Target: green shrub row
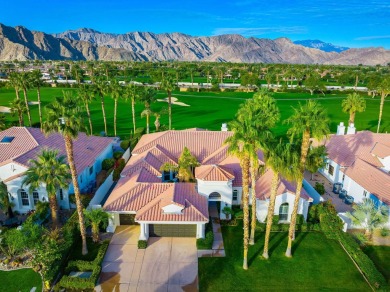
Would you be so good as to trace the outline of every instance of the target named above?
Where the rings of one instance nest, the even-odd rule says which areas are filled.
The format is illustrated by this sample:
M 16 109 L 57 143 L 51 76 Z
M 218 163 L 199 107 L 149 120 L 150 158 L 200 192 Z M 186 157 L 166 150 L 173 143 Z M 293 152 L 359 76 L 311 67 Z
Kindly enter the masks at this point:
M 122 158 L 122 157 L 124 153 L 123 151 L 118 151 L 114 152 L 113 156 L 115 160 L 117 160 L 121 158 Z
M 87 278 L 71 277 L 67 275 L 63 276 L 56 286 L 55 290 L 59 290 L 63 288 L 82 290 L 87 289 L 94 289 L 95 286 L 101 271 L 101 264 L 109 244 L 110 242 L 106 241 L 101 244 L 98 253 L 96 257 L 93 261 L 88 261 L 78 260 L 69 262 L 68 266 L 65 270 L 65 273 L 68 274 L 73 271 L 92 271 L 91 277 Z
M 212 220 L 211 217 L 209 221 L 206 225 L 205 234 L 205 238 L 198 238 L 197 241 L 197 248 L 202 250 L 205 249 L 205 250 L 212 249 L 213 242 L 214 240 L 214 236 L 212 224 Z
M 147 241 L 145 240 L 139 240 L 138 243 L 138 249 L 146 249 L 147 247 Z
M 111 169 L 113 166 L 114 168 L 115 163 L 115 159 L 113 158 L 107 158 L 102 161 L 102 169 L 107 171 Z
M 304 232 L 315 231 L 320 231 L 321 229 L 320 224 L 304 223 L 302 224 L 296 224 L 296 231 Z M 290 224 L 272 224 L 271 231 L 274 232 L 287 232 L 289 229 Z M 266 224 L 264 223 L 259 223 L 256 225 L 256 229 L 261 232 L 264 232 L 266 229 Z
M 118 160 L 115 166 L 113 174 L 113 179 L 114 181 L 118 181 L 120 177 L 120 174 L 124 168 L 126 164 L 125 160 L 122 158 Z
M 127 150 L 129 148 L 130 144 L 130 140 L 123 140 L 122 142 L 121 140 L 120 146 L 123 150 Z

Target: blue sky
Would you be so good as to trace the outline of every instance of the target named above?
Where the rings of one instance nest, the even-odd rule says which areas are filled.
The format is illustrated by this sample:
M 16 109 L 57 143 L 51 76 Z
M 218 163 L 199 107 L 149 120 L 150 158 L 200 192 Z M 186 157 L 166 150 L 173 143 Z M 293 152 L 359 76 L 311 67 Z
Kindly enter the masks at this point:
M 195 1 L 155 0 L 144 1 L 140 0 L 133 1 L 117 0 L 106 1 L 98 0 L 53 0 L 49 1 L 37 0 L 23 0 L 7 1 L 3 0 L 1 4 L 1 15 L 0 22 L 11 26 L 22 25 L 30 29 L 51 33 L 84 27 L 92 28 L 102 32 L 123 33 L 134 31 L 148 31 L 157 33 L 168 32 L 180 32 L 197 36 L 209 36 L 221 34 L 237 33 L 249 37 L 272 38 L 287 37 L 293 40 L 312 39 L 318 39 L 340 45 L 355 47 L 380 46 L 390 49 L 390 0 L 289 0 L 276 0 L 260 1 L 248 0 L 226 1 L 201 0 Z

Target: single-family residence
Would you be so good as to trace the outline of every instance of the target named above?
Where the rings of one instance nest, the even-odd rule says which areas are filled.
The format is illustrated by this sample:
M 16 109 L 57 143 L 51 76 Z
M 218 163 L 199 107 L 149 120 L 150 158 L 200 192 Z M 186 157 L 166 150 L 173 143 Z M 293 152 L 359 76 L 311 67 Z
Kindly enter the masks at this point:
M 44 185 L 37 189 L 30 192 L 28 185 L 22 185 L 24 174 L 29 169 L 29 161 L 36 158 L 42 149 L 57 149 L 60 155 L 66 156 L 65 144 L 62 136 L 58 133 L 54 133 L 47 136 L 38 128 L 24 127 L 13 127 L 0 132 L 0 181 L 3 181 L 7 186 L 11 202 L 14 204 L 13 210 L 23 214 L 34 209 L 38 201 L 48 202 L 48 196 Z M 117 142 L 115 138 L 91 136 L 88 136 L 84 133 L 79 133 L 78 137 L 74 142 L 74 157 L 78 178 L 79 185 L 81 192 L 88 192 L 96 181 L 96 176 L 101 170 L 102 160 L 113 157 L 113 145 Z M 73 186 L 70 181 L 68 189 L 57 189 L 57 196 L 58 206 L 63 209 L 70 209 L 70 203 L 69 196 L 74 193 Z
M 363 131 L 357 132 L 353 124 L 349 125 L 345 135 L 345 127 L 342 122 L 338 127 L 337 135 L 331 135 L 324 143 L 327 149 L 328 155 L 326 166 L 319 171 L 331 182 L 338 183 L 337 186 L 346 191 L 346 194 L 352 197 L 354 202 L 358 203 L 362 202 L 363 198 L 370 198 L 375 202 L 377 206 L 384 204 L 390 207 L 390 134 L 380 133 L 373 133 L 369 131 Z
M 241 204 L 242 198 L 242 173 L 239 161 L 236 157 L 229 155 L 225 140 L 233 134 L 224 125 L 221 131 L 209 131 L 197 128 L 179 131 L 167 131 L 144 135 L 132 151 L 132 156 L 126 165 L 117 184 L 102 208 L 111 214 L 108 230 L 113 232 L 118 225 L 140 224 L 140 239 L 145 240 L 150 236 L 175 236 L 203 238 L 205 234 L 205 225 L 209 220 L 209 202 L 220 202 L 220 218 L 225 219 L 223 208 Z M 174 171 L 162 171 L 160 167 L 166 163 L 177 166 L 179 157 L 186 146 L 201 165 L 194 169 L 195 182 L 177 182 Z M 295 185 L 282 179 L 278 191 L 275 213 L 284 221 L 290 221 L 295 193 Z M 272 170 L 268 171 L 256 181 L 257 205 L 259 209 L 257 217 L 260 221 L 264 220 L 267 212 L 272 176 Z M 309 203 L 313 200 L 307 195 L 306 190 L 302 190 L 299 211 L 306 219 Z M 257 156 L 262 164 L 263 155 L 260 151 Z

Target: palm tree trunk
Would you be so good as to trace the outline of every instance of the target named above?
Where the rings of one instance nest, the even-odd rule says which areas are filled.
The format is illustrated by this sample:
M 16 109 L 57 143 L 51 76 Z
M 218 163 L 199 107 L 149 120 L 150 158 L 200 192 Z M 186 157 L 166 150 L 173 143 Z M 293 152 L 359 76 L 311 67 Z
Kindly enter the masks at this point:
M 106 118 L 105 109 L 104 102 L 104 98 L 103 94 L 100 94 L 101 98 L 101 102 L 102 110 L 104 125 L 105 131 L 106 136 L 107 134 L 107 125 Z
M 20 96 L 19 91 L 16 87 L 15 89 L 16 95 L 17 100 L 20 100 Z
M 91 118 L 89 107 L 88 102 L 85 103 L 88 119 L 90 128 L 90 135 L 94 134 L 93 133 L 93 128 Z
M 249 158 L 245 157 L 242 162 L 242 168 L 243 190 L 242 188 L 243 194 L 242 200 L 243 202 L 243 210 L 244 216 L 243 220 L 244 226 L 243 247 L 244 245 L 243 260 L 243 269 L 246 270 L 248 269 L 247 257 L 248 253 L 249 233 L 249 199 Z
M 25 87 L 23 90 L 23 91 L 25 102 L 28 117 L 29 123 L 30 128 L 32 126 L 31 117 L 28 101 L 27 91 Z
M 42 128 L 42 118 L 41 103 L 40 88 L 38 85 L 37 89 L 38 105 L 39 114 L 40 128 Z
M 301 155 L 299 169 L 300 173 L 299 177 L 296 181 L 296 190 L 294 202 L 293 211 L 291 217 L 289 230 L 287 251 L 286 249 L 286 254 L 287 258 L 292 256 L 291 250 L 292 246 L 292 242 L 295 238 L 295 227 L 299 204 L 300 199 L 300 195 L 302 187 L 304 173 L 307 155 L 310 144 L 310 131 L 305 129 L 303 136 L 302 144 L 301 149 Z
M 95 223 L 90 224 L 92 225 L 92 234 L 93 242 L 97 243 L 99 240 L 99 224 Z
M 350 114 L 349 121 L 349 125 L 354 124 L 355 115 L 355 111 L 351 111 Z
M 52 225 L 52 229 L 56 229 L 58 226 L 58 212 L 56 195 L 55 193 L 53 194 L 48 194 L 49 196 L 49 203 L 51 212 L 51 216 L 53 224 Z
M 381 100 L 379 114 L 379 118 L 378 122 L 377 133 L 379 133 L 381 121 L 383 109 L 384 103 L 385 95 L 382 91 L 381 98 Z
M 85 255 L 88 253 L 86 238 L 86 230 L 84 216 L 83 211 L 83 207 L 80 196 L 80 192 L 78 182 L 77 173 L 74 161 L 73 152 L 73 142 L 71 136 L 64 136 L 65 143 L 67 155 L 67 158 L 69 165 L 71 173 L 73 186 L 74 188 L 77 211 L 79 219 L 79 224 L 82 241 L 82 254 Z
M 168 91 L 168 102 L 169 106 L 168 111 L 169 109 L 169 130 L 171 130 L 172 118 L 171 100 L 171 91 Z
M 147 127 L 147 134 L 149 134 L 149 114 L 146 115 Z
M 154 123 L 156 130 L 157 133 L 159 130 L 160 125 L 159 118 L 156 118 L 155 122 Z
M 280 173 L 274 172 L 274 174 L 271 185 L 271 191 L 269 204 L 268 209 L 266 227 L 265 240 L 263 253 L 263 257 L 266 259 L 270 258 L 269 257 L 268 251 L 269 247 L 270 234 L 273 221 L 273 218 L 275 206 L 276 197 L 277 189 L 280 181 L 279 174 Z
M 249 243 L 250 245 L 254 245 L 255 241 L 255 237 L 256 219 L 256 193 L 255 189 L 256 183 L 256 173 L 255 158 L 252 157 L 250 161 L 250 165 L 251 183 L 251 203 L 252 207 L 251 218 L 251 230 Z
M 132 116 L 133 124 L 134 134 L 136 130 L 136 126 L 135 113 L 135 102 L 134 98 L 131 99 L 132 109 Z
M 117 102 L 118 102 L 117 98 L 115 98 L 114 103 L 114 135 L 116 138 L 117 134 Z

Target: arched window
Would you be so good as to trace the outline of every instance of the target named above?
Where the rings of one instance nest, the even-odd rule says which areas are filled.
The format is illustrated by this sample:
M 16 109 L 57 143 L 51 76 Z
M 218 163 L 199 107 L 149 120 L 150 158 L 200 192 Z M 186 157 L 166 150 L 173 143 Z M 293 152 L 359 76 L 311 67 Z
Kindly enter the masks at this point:
M 288 220 L 288 216 L 289 204 L 287 203 L 282 203 L 284 204 L 280 205 L 279 212 L 279 220 L 282 221 L 286 221 Z
M 39 201 L 39 195 L 38 191 L 33 191 L 33 197 L 34 207 Z
M 23 189 L 20 190 L 20 194 L 21 202 L 22 206 L 27 206 L 31 205 L 29 203 L 29 198 L 27 192 Z
M 219 193 L 215 192 L 214 192 L 209 195 L 209 199 L 214 200 L 219 200 L 221 199 L 221 195 Z

